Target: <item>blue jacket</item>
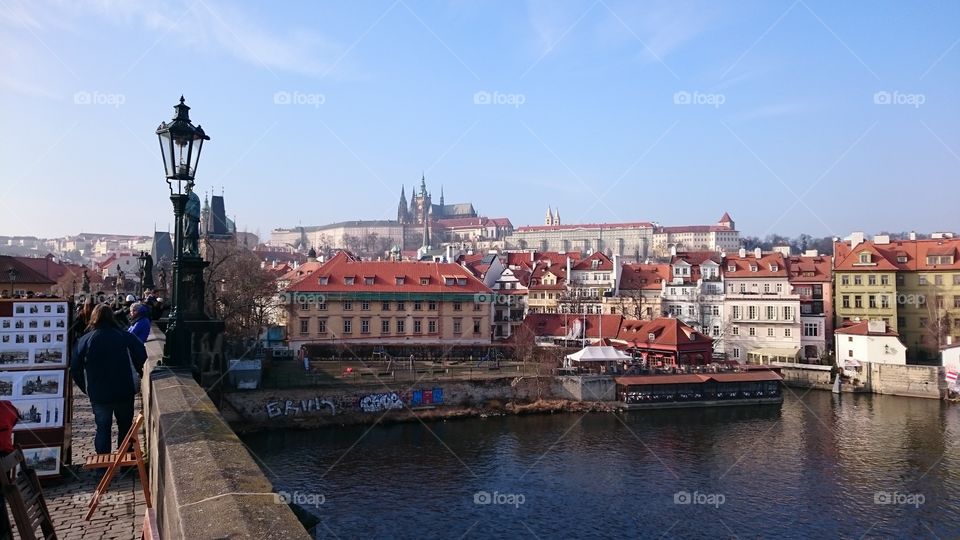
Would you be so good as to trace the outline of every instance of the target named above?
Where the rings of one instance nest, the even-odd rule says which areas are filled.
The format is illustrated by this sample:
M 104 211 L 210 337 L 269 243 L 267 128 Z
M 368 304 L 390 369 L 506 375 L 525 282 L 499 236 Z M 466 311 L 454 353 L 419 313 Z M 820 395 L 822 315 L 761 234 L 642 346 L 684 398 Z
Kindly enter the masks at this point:
M 143 306 L 142 311 L 129 327 L 128 332 L 134 335 L 139 339 L 141 343 L 145 343 L 149 337 L 151 322 L 147 313 L 149 309 L 147 306 Z
M 71 374 L 78 387 L 88 396 L 93 403 L 103 403 L 132 400 L 136 392 L 135 378 L 141 377 L 146 359 L 146 351 L 142 342 L 132 334 L 117 328 L 95 329 L 87 333 L 78 341 L 71 363 Z

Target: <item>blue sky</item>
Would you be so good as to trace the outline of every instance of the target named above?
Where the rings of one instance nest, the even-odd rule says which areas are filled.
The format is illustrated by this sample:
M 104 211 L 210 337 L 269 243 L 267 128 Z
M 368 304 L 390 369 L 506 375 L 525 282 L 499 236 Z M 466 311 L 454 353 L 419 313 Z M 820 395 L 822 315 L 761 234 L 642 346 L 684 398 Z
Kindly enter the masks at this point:
M 1 0 L 0 9 L 0 98 L 6 104 L 0 142 L 0 234 L 64 235 L 82 231 L 145 233 L 172 220 L 154 131 L 183 93 L 195 119 L 211 136 L 198 170 L 198 191 L 226 192 L 228 212 L 242 228 L 266 237 L 272 228 L 395 216 L 400 187 L 418 184 L 422 170 L 436 199 L 443 184 L 447 203 L 471 201 L 484 215 L 509 217 L 515 225 L 540 224 L 547 205 L 559 208 L 565 222 L 657 221 L 669 225 L 711 223 L 728 210 L 745 234 L 847 235 L 851 230 L 954 230 L 960 168 L 960 2 L 720 2 L 548 1 L 225 2 L 218 0 L 28 2 Z

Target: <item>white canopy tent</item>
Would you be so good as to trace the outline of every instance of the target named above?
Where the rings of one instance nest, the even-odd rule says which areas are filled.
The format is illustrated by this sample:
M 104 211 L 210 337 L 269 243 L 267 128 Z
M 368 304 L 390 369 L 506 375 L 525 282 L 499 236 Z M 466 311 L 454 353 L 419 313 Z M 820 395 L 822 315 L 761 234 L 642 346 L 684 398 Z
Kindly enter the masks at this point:
M 631 356 L 611 346 L 588 346 L 575 353 L 566 356 L 564 363 L 565 367 L 572 367 L 576 364 L 595 362 L 621 362 L 631 360 Z

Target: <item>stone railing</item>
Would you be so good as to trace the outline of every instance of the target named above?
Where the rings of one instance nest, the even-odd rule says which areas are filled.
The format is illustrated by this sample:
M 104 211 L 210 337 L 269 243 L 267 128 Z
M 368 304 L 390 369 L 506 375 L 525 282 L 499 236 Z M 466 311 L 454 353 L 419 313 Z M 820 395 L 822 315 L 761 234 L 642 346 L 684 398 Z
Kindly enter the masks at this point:
M 161 538 L 240 539 L 292 538 L 305 540 L 311 538 L 288 505 L 279 502 L 269 481 L 203 390 L 194 380 L 189 371 L 158 366 L 163 350 L 164 336 L 155 327 L 147 344 L 148 361 L 143 382 L 146 446 L 149 461 L 151 497 L 156 515 L 156 524 Z

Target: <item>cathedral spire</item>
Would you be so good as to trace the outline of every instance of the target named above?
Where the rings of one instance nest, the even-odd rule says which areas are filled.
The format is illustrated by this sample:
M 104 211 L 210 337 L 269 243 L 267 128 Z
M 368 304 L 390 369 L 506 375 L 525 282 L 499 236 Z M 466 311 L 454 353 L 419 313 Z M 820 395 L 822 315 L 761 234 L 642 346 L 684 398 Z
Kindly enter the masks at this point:
M 549 226 L 554 224 L 553 223 L 553 217 L 552 210 L 550 206 L 548 206 L 548 208 L 546 212 L 545 221 L 545 225 Z
M 408 207 L 405 195 L 405 188 L 403 185 L 401 188 L 401 195 L 398 207 L 397 221 L 400 223 L 407 223 L 409 219 Z M 412 204 L 412 198 L 411 200 L 411 206 Z
M 444 206 L 444 200 L 443 185 L 441 185 L 441 193 L 439 203 L 441 207 Z

